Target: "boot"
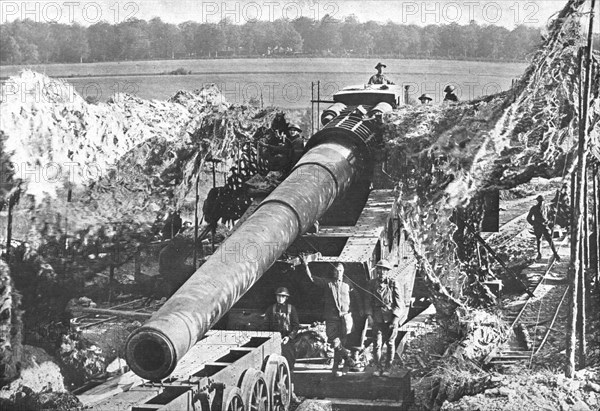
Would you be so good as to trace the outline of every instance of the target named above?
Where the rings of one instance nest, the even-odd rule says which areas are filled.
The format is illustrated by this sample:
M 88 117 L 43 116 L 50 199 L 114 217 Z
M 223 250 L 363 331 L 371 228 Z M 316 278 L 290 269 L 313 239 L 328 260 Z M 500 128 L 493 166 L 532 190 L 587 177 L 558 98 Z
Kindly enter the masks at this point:
M 381 375 L 384 376 L 390 376 L 391 372 L 391 368 L 392 366 L 391 361 L 387 361 L 385 367 L 385 368 Z

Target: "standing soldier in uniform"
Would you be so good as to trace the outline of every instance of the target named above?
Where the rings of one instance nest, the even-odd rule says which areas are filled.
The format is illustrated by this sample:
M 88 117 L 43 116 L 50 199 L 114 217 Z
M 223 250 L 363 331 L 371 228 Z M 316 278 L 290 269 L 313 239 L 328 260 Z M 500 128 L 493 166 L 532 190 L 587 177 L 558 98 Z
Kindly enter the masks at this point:
M 365 301 L 365 312 L 369 321 L 371 321 L 374 338 L 373 349 L 373 356 L 377 370 L 372 374 L 376 376 L 382 375 L 388 377 L 395 352 L 395 345 L 401 313 L 400 304 L 400 293 L 399 288 L 395 280 L 389 276 L 392 269 L 391 265 L 387 260 L 382 260 L 377 263 L 375 268 L 377 276 L 368 283 L 368 290 Z M 382 344 L 386 344 L 387 348 L 387 356 L 383 373 L 381 365 Z
M 300 256 L 303 265 L 309 279 L 320 288 L 324 288 L 324 314 L 326 326 L 326 332 L 328 343 L 334 348 L 334 361 L 332 371 L 333 375 L 339 377 L 347 373 L 349 366 L 348 362 L 349 356 L 349 351 L 344 347 L 347 335 L 351 333 L 352 329 L 352 317 L 350 311 L 350 286 L 343 282 L 344 267 L 341 263 L 337 263 L 334 267 L 333 278 L 328 280 L 317 277 L 313 277 L 304 256 Z M 339 371 L 339 367 L 344 359 L 343 371 Z
M 300 327 L 297 312 L 295 307 L 287 302 L 290 294 L 286 287 L 278 287 L 275 293 L 277 302 L 268 308 L 265 314 L 265 321 L 269 331 L 279 331 L 282 337 L 282 344 L 281 348 L 282 356 L 285 357 L 288 363 L 290 372 L 293 373 L 294 368 L 297 355 L 293 340 L 296 336 Z M 299 402 L 292 388 L 291 397 L 292 401 Z
M 293 370 L 296 358 L 294 346 L 291 341 L 297 334 L 300 326 L 296 309 L 295 307 L 286 302 L 290 295 L 287 287 L 279 287 L 276 291 L 276 303 L 269 307 L 265 313 L 265 320 L 268 330 L 281 332 L 282 340 L 282 355 L 287 359 L 290 370 Z
M 536 197 L 537 204 L 531 207 L 527 219 L 528 223 L 533 226 L 534 234 L 536 238 L 537 252 L 537 260 L 542 258 L 540 247 L 541 247 L 541 237 L 544 237 L 550 246 L 557 261 L 561 260 L 556 250 L 551 236 L 546 226 L 547 222 L 543 214 L 543 203 L 544 199 L 542 195 Z
M 292 123 L 288 127 L 292 149 L 291 164 L 290 168 L 294 166 L 304 153 L 306 143 L 302 135 L 302 130 L 298 124 Z
M 369 79 L 368 84 L 391 84 L 393 85 L 394 83 L 388 79 L 386 77 L 382 72 L 382 68 L 386 68 L 386 65 L 383 64 L 379 62 L 375 67 L 376 71 L 377 69 L 377 74 L 374 75 Z

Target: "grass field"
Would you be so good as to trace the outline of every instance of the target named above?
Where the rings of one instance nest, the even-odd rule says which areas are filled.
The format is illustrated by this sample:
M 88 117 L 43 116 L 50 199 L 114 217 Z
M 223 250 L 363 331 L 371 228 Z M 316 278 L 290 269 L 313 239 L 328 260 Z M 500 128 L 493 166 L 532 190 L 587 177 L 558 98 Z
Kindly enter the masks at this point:
M 321 98 L 328 99 L 332 93 L 347 85 L 365 83 L 374 72 L 373 67 L 378 61 L 369 59 L 310 58 L 290 58 L 286 59 L 236 59 L 145 61 L 101 63 L 38 65 L 29 67 L 53 77 L 66 78 L 83 97 L 95 97 L 104 101 L 116 92 L 125 92 L 145 98 L 165 99 L 182 89 L 192 90 L 212 83 L 217 84 L 230 102 L 241 103 L 251 98 L 262 99 L 264 104 L 292 108 L 304 108 L 310 106 L 311 90 L 311 81 L 321 81 Z M 441 101 L 445 84 L 452 83 L 457 87 L 457 93 L 461 99 L 466 100 L 508 89 L 513 79 L 519 77 L 527 65 L 523 63 L 504 63 L 439 60 L 388 60 L 386 74 L 397 84 L 410 85 L 410 94 L 414 99 L 423 93 L 432 94 L 435 103 Z M 0 66 L 0 78 L 17 74 L 24 66 Z M 190 70 L 194 74 L 179 76 L 162 74 L 180 68 Z

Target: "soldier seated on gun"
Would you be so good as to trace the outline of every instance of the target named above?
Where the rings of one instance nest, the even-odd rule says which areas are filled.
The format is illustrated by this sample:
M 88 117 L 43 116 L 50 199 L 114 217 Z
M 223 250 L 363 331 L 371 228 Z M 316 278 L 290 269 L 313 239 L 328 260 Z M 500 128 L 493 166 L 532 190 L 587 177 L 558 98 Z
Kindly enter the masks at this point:
M 382 68 L 388 67 L 380 62 L 375 66 L 376 71 L 378 72 L 369 78 L 368 84 L 388 84 L 393 85 L 394 83 L 387 78 L 382 72 Z

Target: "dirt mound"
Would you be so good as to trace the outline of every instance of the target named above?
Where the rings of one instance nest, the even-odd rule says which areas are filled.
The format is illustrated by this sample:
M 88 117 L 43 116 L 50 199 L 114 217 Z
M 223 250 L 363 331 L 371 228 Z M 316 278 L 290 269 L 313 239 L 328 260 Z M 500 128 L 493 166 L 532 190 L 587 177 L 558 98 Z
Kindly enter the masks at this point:
M 482 393 L 469 397 L 464 397 L 455 402 L 445 402 L 441 409 L 445 411 L 470 411 L 476 409 L 499 411 L 507 411 L 533 409 L 540 410 L 590 411 L 600 409 L 600 368 L 578 371 L 573 379 L 568 379 L 563 376 L 549 373 L 533 373 L 519 369 L 517 374 L 503 376 L 495 376 L 492 380 L 492 387 L 485 389 Z
M 0 128 L 6 136 L 5 150 L 10 153 L 16 176 L 26 183 L 25 191 L 41 201 L 44 193 L 55 197 L 57 189 L 68 183 L 76 186 L 97 180 L 100 175 L 105 175 L 120 157 L 144 141 L 158 136 L 170 141 L 177 139 L 196 128 L 202 114 L 210 105 L 209 111 L 226 109 L 229 105 L 215 87 L 187 94 L 186 100 L 179 98 L 169 102 L 153 100 L 148 101 L 126 94 L 117 94 L 106 104 L 89 104 L 67 83 L 26 69 L 20 75 L 7 80 L 7 88 L 15 93 L 6 93 L 0 107 Z
M 38 394 L 44 392 L 65 392 L 64 380 L 59 366 L 56 360 L 41 348 L 25 345 L 23 348 L 21 363 L 21 369 L 19 378 L 15 380 L 0 390 L 0 398 L 5 399 L 15 399 L 25 386 L 27 392 Z

